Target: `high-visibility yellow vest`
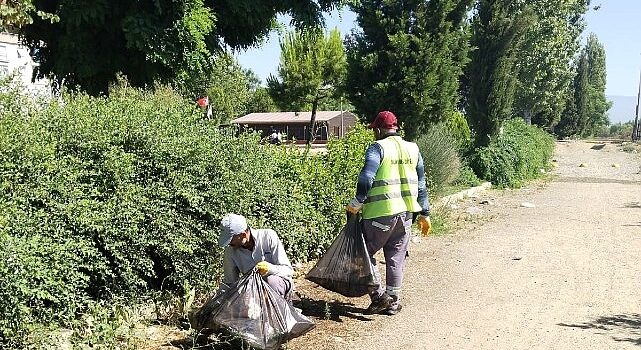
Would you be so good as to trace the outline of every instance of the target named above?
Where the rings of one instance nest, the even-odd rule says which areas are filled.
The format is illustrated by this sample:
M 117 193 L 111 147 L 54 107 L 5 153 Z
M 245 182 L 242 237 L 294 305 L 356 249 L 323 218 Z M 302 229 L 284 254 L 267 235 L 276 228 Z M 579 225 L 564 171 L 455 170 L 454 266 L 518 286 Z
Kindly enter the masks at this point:
M 418 176 L 416 170 L 419 154 L 418 146 L 414 143 L 405 141 L 399 136 L 389 136 L 381 140 L 376 141 L 381 147 L 383 151 L 382 163 L 378 169 L 371 188 L 362 209 L 362 218 L 368 219 L 398 214 L 404 212 L 420 212 L 422 209 L 417 200 L 418 192 Z

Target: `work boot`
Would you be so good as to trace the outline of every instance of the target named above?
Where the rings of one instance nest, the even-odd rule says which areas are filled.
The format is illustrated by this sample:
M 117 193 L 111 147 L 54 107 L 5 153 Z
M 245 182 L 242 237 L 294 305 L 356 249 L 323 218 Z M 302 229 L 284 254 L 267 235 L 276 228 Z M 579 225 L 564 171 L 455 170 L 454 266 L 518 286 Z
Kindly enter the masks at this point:
M 368 307 L 363 313 L 369 315 L 378 313 L 389 308 L 390 308 L 391 304 L 393 300 L 391 296 L 385 292 L 378 298 L 374 299 Z
M 391 304 L 389 305 L 391 306 L 386 309 L 381 311 L 381 314 L 389 315 L 391 316 L 395 315 L 401 311 L 402 307 L 400 301 L 397 296 L 391 296 L 392 300 Z

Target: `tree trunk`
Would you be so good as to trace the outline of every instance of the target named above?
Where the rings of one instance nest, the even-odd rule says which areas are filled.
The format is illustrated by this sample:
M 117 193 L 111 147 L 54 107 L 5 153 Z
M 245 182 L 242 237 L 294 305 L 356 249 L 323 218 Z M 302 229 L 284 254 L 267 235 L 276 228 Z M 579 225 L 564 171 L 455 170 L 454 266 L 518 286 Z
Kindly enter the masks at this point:
M 523 116 L 523 118 L 527 125 L 531 125 L 532 123 L 532 115 L 533 117 L 532 109 L 528 108 L 524 111 Z
M 312 144 L 315 138 L 316 134 L 316 116 L 318 105 L 319 99 L 315 98 L 312 104 L 311 118 L 310 123 L 308 134 L 307 144 L 308 146 Z

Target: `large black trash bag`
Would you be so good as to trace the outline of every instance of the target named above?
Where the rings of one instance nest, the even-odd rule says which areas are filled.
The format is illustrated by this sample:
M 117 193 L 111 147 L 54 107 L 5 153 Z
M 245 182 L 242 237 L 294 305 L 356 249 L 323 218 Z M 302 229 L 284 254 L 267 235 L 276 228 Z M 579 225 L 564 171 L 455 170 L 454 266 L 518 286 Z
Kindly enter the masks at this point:
M 225 292 L 215 296 L 193 315 L 194 327 L 198 330 L 207 328 L 215 330 L 224 329 L 246 341 L 251 347 L 268 350 L 273 349 L 278 349 L 283 342 L 301 335 L 314 328 L 313 322 L 299 312 L 265 282 L 257 271 L 253 269 Z
M 308 273 L 305 278 L 325 288 L 348 297 L 359 297 L 376 290 L 379 286 L 378 274 L 373 273 L 376 268 L 371 262 L 362 232 L 359 216 L 349 216 L 346 224 L 324 255 Z

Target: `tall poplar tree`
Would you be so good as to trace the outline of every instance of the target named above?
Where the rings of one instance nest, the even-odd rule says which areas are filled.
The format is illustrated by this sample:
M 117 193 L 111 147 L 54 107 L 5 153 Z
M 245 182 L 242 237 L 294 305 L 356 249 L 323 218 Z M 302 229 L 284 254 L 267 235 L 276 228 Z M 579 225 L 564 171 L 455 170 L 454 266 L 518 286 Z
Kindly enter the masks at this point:
M 514 114 L 541 126 L 550 127 L 558 122 L 565 106 L 565 100 L 568 92 L 571 88 L 574 72 L 572 68 L 572 61 L 580 47 L 579 39 L 585 25 L 583 16 L 588 8 L 589 0 L 530 0 L 526 8 L 533 20 L 524 29 L 523 39 L 518 50 L 517 69 L 518 73 L 514 109 Z
M 459 98 L 458 93 L 459 81 L 464 65 L 468 62 L 469 34 L 467 23 L 467 16 L 472 0 L 407 0 L 397 1 L 375 0 L 362 0 L 351 5 L 361 30 L 348 37 L 346 41 L 348 76 L 345 86 L 348 97 L 358 112 L 368 119 L 373 119 L 379 110 L 391 110 L 397 115 L 408 137 L 413 139 L 437 122 L 445 120 L 455 111 Z
M 468 82 L 466 104 L 467 115 L 475 135 L 475 143 L 478 147 L 488 145 L 492 137 L 497 135 L 503 122 L 513 116 L 513 108 L 516 90 L 518 69 L 517 65 L 518 55 L 518 49 L 523 39 L 524 29 L 532 19 L 531 12 L 520 10 L 520 5 L 510 0 L 479 0 L 472 24 L 472 37 L 471 41 L 473 49 L 467 73 Z
M 587 78 L 587 87 L 577 91 L 577 95 L 580 95 L 585 101 L 577 111 L 583 120 L 584 127 L 579 131 L 582 136 L 587 136 L 596 134 L 602 127 L 609 124 L 607 113 L 612 103 L 608 101 L 605 94 L 606 82 L 606 55 L 604 47 L 599 41 L 596 35 L 592 33 L 588 38 L 586 45 L 582 53 L 585 58 L 585 63 L 582 68 L 588 71 L 582 75 Z
M 606 77 L 606 59 L 604 47 L 594 34 L 590 34 L 585 45 L 575 62 L 576 72 L 572 86 L 573 92 L 570 101 L 572 105 L 567 108 L 555 130 L 558 135 L 563 137 L 572 136 L 588 136 L 593 135 L 609 123 L 607 113 L 612 104 L 605 97 Z

